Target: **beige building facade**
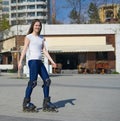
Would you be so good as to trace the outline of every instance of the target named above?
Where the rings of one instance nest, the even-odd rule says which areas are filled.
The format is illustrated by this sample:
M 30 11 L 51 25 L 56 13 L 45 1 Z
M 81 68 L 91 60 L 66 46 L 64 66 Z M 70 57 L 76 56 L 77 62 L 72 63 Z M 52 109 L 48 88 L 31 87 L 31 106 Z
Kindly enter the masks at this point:
M 120 54 L 119 56 L 120 50 L 120 46 L 119 48 L 120 42 L 120 28 L 119 24 L 94 24 L 90 25 L 43 25 L 43 28 L 41 34 L 45 37 L 46 41 L 46 47 L 48 50 L 50 54 L 56 63 L 58 64 L 59 68 L 53 69 L 52 69 L 51 65 L 45 56 L 43 59 L 43 61 L 49 73 L 60 73 L 65 71 L 66 70 L 77 70 L 79 69 L 78 73 L 102 73 L 103 70 L 105 74 L 106 73 L 111 73 L 111 71 L 115 71 L 120 72 Z M 20 52 L 20 47 L 21 49 L 24 43 L 24 38 L 27 32 L 26 30 L 30 27 L 29 26 L 25 26 L 19 27 L 18 25 L 18 30 L 22 30 L 22 33 L 18 36 L 17 37 L 12 35 L 13 32 L 15 36 L 15 27 L 11 29 L 10 34 L 9 32 L 7 36 L 1 36 L 4 37 L 0 42 L 1 47 L 4 50 L 0 50 L 1 55 L 3 56 L 8 52 L 3 52 L 5 49 L 6 44 L 4 43 L 8 43 L 11 41 L 12 45 L 16 46 L 14 47 L 10 45 L 6 47 L 10 50 L 12 58 L 11 64 L 16 64 L 17 66 L 17 61 L 19 60 Z M 28 66 L 26 65 L 25 69 L 26 73 L 28 73 L 27 68 L 28 70 Z M 7 38 L 9 34 L 9 38 L 7 40 Z M 4 64 L 6 63 L 2 63 L 0 64 Z M 12 38 L 11 40 L 9 39 Z
M 117 15 L 120 8 L 120 4 L 106 4 L 108 5 L 103 5 L 99 7 L 99 13 L 100 19 L 102 23 L 109 22 L 114 22 L 118 21 L 117 18 L 118 20 L 118 16 Z

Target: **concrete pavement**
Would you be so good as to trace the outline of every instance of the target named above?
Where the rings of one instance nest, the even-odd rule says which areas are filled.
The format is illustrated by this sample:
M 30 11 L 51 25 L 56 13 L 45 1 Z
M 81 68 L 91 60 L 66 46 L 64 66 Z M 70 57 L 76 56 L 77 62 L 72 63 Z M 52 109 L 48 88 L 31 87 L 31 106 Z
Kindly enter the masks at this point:
M 58 107 L 59 111 L 58 113 L 44 112 L 41 110 L 43 98 L 43 94 L 41 86 L 42 85 L 42 81 L 39 77 L 37 86 L 34 90 L 32 94 L 32 102 L 34 102 L 37 106 L 40 109 L 38 113 L 26 113 L 22 112 L 22 103 L 24 95 L 24 93 L 28 80 L 27 78 L 21 79 L 17 79 L 17 74 L 1 74 L 0 79 L 0 121 L 120 121 L 120 75 L 108 75 L 97 75 L 95 74 L 91 75 L 87 74 L 85 75 L 73 74 L 52 75 L 50 76 L 52 81 L 50 93 L 51 99 L 54 104 Z

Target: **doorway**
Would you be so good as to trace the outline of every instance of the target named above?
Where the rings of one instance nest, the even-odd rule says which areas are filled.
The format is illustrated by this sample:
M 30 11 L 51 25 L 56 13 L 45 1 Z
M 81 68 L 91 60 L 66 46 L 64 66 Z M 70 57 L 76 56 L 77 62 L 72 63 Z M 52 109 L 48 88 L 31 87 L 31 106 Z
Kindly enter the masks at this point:
M 62 65 L 62 69 L 77 69 L 78 61 L 78 54 L 76 53 L 59 53 L 61 54 L 56 54 L 56 61 L 57 63 L 61 63 Z

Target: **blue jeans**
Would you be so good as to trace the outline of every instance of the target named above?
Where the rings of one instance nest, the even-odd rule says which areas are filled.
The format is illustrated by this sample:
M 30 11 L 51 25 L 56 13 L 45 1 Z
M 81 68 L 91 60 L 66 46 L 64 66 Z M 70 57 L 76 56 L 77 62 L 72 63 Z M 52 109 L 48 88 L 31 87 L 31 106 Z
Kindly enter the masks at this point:
M 46 80 L 49 79 L 49 76 L 47 71 L 44 65 L 41 60 L 31 60 L 28 62 L 29 70 L 29 74 L 30 78 L 29 83 L 32 83 L 36 82 L 37 84 L 37 79 L 39 74 L 42 79 L 44 84 Z M 26 89 L 25 98 L 30 99 L 32 91 L 33 91 L 33 87 L 28 84 L 27 88 Z M 47 85 L 43 86 L 44 99 L 45 98 L 49 97 L 49 86 L 45 86 Z

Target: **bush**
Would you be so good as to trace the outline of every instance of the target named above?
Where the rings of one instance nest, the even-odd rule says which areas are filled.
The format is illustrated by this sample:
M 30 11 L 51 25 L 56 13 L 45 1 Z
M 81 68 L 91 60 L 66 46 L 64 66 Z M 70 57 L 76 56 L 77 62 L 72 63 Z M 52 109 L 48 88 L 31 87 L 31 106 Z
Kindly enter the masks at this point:
M 119 74 L 119 72 L 113 71 L 112 74 Z
M 13 69 L 6 71 L 9 73 L 16 73 L 17 71 Z

